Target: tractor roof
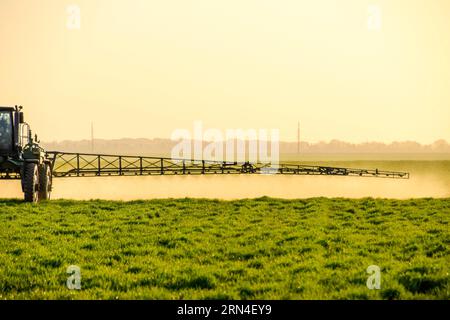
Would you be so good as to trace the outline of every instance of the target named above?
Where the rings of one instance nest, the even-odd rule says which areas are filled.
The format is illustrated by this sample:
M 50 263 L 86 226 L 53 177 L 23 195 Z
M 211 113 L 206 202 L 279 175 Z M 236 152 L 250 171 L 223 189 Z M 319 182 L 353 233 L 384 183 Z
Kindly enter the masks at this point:
M 11 107 L 0 106 L 0 111 L 10 111 L 15 110 L 13 109 L 15 108 Z

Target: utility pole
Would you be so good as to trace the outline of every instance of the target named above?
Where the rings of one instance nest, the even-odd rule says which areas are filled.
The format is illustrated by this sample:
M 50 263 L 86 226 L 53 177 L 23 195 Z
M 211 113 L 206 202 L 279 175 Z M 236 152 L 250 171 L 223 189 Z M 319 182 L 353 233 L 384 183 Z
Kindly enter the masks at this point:
M 297 135 L 297 154 L 300 154 L 300 122 L 298 122 Z
M 92 121 L 91 124 L 91 152 L 94 152 L 94 126 Z

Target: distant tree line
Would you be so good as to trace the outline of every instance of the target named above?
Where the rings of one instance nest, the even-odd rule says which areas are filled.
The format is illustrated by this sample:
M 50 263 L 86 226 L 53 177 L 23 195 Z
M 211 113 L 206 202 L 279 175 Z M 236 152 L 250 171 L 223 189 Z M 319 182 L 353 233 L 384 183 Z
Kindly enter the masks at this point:
M 91 140 L 69 141 L 51 142 L 43 143 L 44 148 L 49 151 L 53 150 L 70 152 L 120 154 L 151 155 L 170 155 L 172 148 L 178 143 L 169 139 L 136 139 L 124 138 L 111 140 L 101 139 L 95 139 L 93 145 Z M 450 153 L 450 144 L 445 140 L 441 139 L 429 144 L 423 144 L 413 141 L 392 142 L 387 144 L 378 142 L 369 142 L 356 144 L 337 140 L 332 140 L 328 142 L 321 142 L 315 143 L 301 142 L 300 147 L 300 153 L 310 154 L 327 153 L 434 153 Z M 279 142 L 279 149 L 281 154 L 297 154 L 297 142 Z

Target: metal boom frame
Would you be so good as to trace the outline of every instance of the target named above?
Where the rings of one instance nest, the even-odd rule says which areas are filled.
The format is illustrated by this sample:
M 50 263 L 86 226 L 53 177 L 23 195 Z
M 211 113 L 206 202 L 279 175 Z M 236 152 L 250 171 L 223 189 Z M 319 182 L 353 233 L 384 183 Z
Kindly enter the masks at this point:
M 249 174 L 262 173 L 300 175 L 332 175 L 389 178 L 408 179 L 410 174 L 406 172 L 386 171 L 375 169 L 364 169 L 322 166 L 316 166 L 288 163 L 283 163 L 272 167 L 270 163 L 231 162 L 223 161 L 166 158 L 162 157 L 154 157 L 119 155 L 75 153 L 52 151 L 47 153 L 52 163 L 52 173 L 54 177 L 124 176 L 162 175 L 167 174 L 179 175 L 218 174 Z

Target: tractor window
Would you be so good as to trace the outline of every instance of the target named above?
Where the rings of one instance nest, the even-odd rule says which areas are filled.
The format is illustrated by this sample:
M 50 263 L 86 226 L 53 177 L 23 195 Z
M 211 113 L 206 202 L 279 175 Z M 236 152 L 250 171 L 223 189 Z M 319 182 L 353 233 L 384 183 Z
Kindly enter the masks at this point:
M 13 136 L 12 128 L 12 124 L 11 113 L 8 111 L 0 111 L 0 150 L 3 151 L 10 151 L 12 148 L 12 134 Z

